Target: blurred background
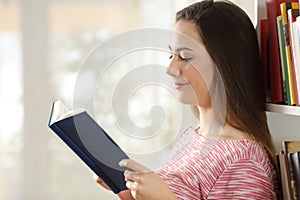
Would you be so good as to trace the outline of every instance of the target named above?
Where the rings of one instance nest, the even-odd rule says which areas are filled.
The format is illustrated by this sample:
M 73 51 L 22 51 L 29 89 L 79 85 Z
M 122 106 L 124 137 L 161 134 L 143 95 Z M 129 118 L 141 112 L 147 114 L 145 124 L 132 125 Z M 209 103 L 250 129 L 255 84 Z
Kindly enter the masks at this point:
M 186 0 L 43 0 L 0 0 L 0 199 L 7 200 L 30 200 L 37 199 L 41 200 L 90 199 L 118 199 L 112 193 L 103 189 L 94 182 L 92 172 L 50 131 L 47 126 L 52 100 L 63 99 L 70 107 L 72 103 L 74 85 L 78 71 L 84 59 L 94 47 L 117 34 L 134 29 L 148 27 L 171 29 L 174 23 L 175 13 L 183 7 L 196 1 Z M 149 154 L 145 157 L 136 155 L 137 159 L 153 169 L 159 166 L 169 152 L 169 146 L 161 151 Z M 257 21 L 257 1 L 241 0 L 235 0 L 251 17 L 255 25 Z M 188 107 L 182 107 L 184 119 L 183 123 L 192 124 L 195 120 Z M 149 88 L 151 95 L 145 99 L 154 98 L 158 95 L 163 95 L 165 100 L 175 98 L 170 94 L 165 94 L 155 88 Z M 139 106 L 139 110 L 148 109 L 142 94 L 136 101 Z M 172 131 L 172 127 L 176 122 L 167 116 L 166 121 L 169 125 L 166 132 Z M 171 101 L 157 102 L 168 106 L 177 106 L 177 102 Z M 109 83 L 118 82 L 118 76 L 110 76 Z M 109 128 L 114 128 L 111 122 L 101 121 Z M 169 114 L 173 116 L 178 114 L 175 108 Z M 141 147 L 137 146 L 134 152 L 138 152 Z M 166 136 L 163 140 L 172 140 Z M 167 62 L 162 57 L 161 63 Z M 126 150 L 126 141 L 123 141 L 124 146 Z M 107 96 L 103 92 L 102 97 Z

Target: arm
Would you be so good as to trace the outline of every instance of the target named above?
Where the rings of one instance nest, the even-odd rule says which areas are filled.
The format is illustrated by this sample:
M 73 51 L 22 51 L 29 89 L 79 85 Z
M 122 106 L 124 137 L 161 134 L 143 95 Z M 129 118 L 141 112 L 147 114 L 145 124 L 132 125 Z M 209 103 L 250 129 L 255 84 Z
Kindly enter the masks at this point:
M 157 174 L 138 163 L 134 161 L 129 159 L 125 159 L 120 162 L 120 166 L 126 167 L 132 171 L 126 170 L 124 174 L 125 176 L 126 184 L 135 200 L 154 200 L 158 199 L 171 200 L 177 200 L 176 195 L 172 192 L 168 186 Z
M 134 161 L 129 159 L 125 159 L 120 162 L 120 166 L 133 170 L 133 171 L 126 170 L 124 174 L 126 182 L 126 186 L 128 187 L 128 190 L 121 191 L 117 196 L 122 200 L 153 200 L 157 199 L 172 200 L 178 200 L 175 194 L 171 192 L 168 186 L 159 176 L 149 169 Z M 96 182 L 106 189 L 111 190 L 101 179 L 94 175 Z
M 227 168 L 217 180 L 208 195 L 208 199 L 262 199 L 276 199 L 276 193 L 274 189 L 274 184 L 272 177 L 268 171 L 270 171 L 270 168 L 266 169 L 262 166 L 250 160 L 241 160 Z

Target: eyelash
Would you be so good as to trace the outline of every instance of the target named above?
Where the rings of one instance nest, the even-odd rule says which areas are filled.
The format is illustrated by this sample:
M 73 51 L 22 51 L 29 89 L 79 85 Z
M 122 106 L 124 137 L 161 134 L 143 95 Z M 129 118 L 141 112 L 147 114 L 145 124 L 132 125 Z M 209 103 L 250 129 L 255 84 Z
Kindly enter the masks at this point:
M 183 61 L 187 61 L 186 62 L 191 60 L 193 58 L 183 58 L 182 56 L 178 55 L 179 59 Z M 171 54 L 169 58 L 170 59 L 174 58 L 173 57 L 173 54 Z

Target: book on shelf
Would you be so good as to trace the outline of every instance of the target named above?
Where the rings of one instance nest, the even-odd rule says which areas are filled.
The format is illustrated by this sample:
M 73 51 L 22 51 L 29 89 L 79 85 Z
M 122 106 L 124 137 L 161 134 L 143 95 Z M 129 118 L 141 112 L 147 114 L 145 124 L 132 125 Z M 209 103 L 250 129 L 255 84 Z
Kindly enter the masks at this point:
M 266 0 L 266 7 L 267 13 L 268 27 L 269 49 L 269 53 L 270 75 L 270 90 L 271 102 L 274 103 L 284 103 L 284 99 L 283 86 L 281 70 L 280 59 L 279 49 L 278 42 L 278 35 L 276 17 L 281 14 L 280 11 L 280 4 L 286 1 L 282 0 Z
M 282 79 L 284 98 L 284 102 L 289 105 L 291 105 L 290 92 L 289 86 L 288 79 L 287 65 L 285 48 L 284 41 L 284 35 L 282 21 L 282 16 L 280 15 L 278 16 L 277 17 L 277 22 L 278 36 L 278 40 L 280 53 L 281 69 L 282 75 Z
M 126 154 L 114 141 L 98 123 L 83 109 L 70 110 L 60 101 L 53 101 L 48 125 L 57 136 L 81 159 L 97 176 L 101 178 L 114 193 L 118 193 L 123 190 L 127 189 L 125 180 L 124 179 L 124 172 L 125 168 L 118 166 L 119 161 L 128 157 Z
M 295 61 L 295 66 L 294 64 L 296 71 L 296 79 L 297 85 L 298 97 L 298 104 L 296 105 L 300 105 L 300 7 L 299 10 L 299 16 L 296 17 L 296 21 L 293 24 L 293 31 L 294 39 L 293 43 L 296 45 L 294 45 Z
M 268 60 L 269 55 L 268 40 L 267 23 L 267 19 L 261 19 L 260 22 L 259 26 L 260 34 L 260 42 L 261 58 L 263 73 L 263 85 L 264 91 L 266 92 L 266 96 L 268 99 L 270 95 L 267 93 L 270 91 L 270 87 L 269 64 L 269 58 Z
M 296 192 L 295 193 L 294 199 L 300 199 L 300 151 L 296 152 L 290 154 L 290 158 L 293 170 L 293 172 L 295 183 Z
M 300 58 L 298 58 L 298 62 L 295 68 L 295 78 L 297 86 L 297 100 L 298 100 L 297 104 L 299 107 L 300 103 Z M 299 16 L 297 17 L 296 18 L 296 22 L 294 22 L 294 26 L 296 27 L 294 31 L 295 31 L 295 36 L 297 33 L 298 39 L 299 40 L 295 42 L 296 46 L 296 52 L 299 56 L 300 57 L 300 7 L 299 9 Z
M 300 141 L 295 141 L 291 140 L 291 141 L 286 140 L 282 142 L 283 150 L 285 154 L 288 154 L 293 153 L 299 151 L 300 151 Z
M 299 15 L 299 5 L 296 1 L 295 3 L 295 7 L 287 10 L 287 15 L 289 27 L 290 41 L 290 46 L 292 65 L 294 84 L 295 94 L 296 104 L 294 105 L 299 105 L 299 101 L 300 99 L 299 97 L 300 93 L 299 80 L 300 82 L 298 75 L 300 69 L 299 67 L 300 61 L 299 42 L 298 28 L 296 23 L 296 19 Z
M 297 104 L 296 95 L 295 83 L 294 76 L 295 78 L 293 67 L 291 51 L 291 46 L 290 29 L 288 21 L 287 11 L 290 9 L 299 9 L 298 6 L 298 2 L 284 2 L 280 4 L 280 9 L 282 18 L 282 22 L 284 35 L 284 42 L 286 57 L 287 68 L 289 89 L 290 97 L 290 101 L 291 101 L 290 105 L 295 105 Z
M 288 173 L 290 182 L 291 194 L 292 199 L 297 199 L 298 193 L 297 195 L 296 181 L 295 177 L 295 173 L 292 162 L 291 157 L 292 154 L 296 152 L 300 152 L 300 141 L 283 141 L 283 152 L 286 158 L 287 165 L 288 169 Z
M 300 20 L 299 15 L 300 13 L 298 9 L 298 14 L 293 23 L 292 21 L 292 37 L 291 37 L 293 42 L 292 51 L 293 65 L 293 69 L 295 85 L 296 103 L 296 105 L 300 105 L 300 75 L 299 77 L 300 69 L 300 44 L 299 26 Z M 298 17 L 298 21 L 297 23 L 297 19 Z
M 278 155 L 279 165 L 279 169 L 281 185 L 281 194 L 284 200 L 285 199 L 292 199 L 292 193 L 291 182 L 290 178 L 289 167 L 286 155 L 284 152 L 285 151 L 280 151 Z

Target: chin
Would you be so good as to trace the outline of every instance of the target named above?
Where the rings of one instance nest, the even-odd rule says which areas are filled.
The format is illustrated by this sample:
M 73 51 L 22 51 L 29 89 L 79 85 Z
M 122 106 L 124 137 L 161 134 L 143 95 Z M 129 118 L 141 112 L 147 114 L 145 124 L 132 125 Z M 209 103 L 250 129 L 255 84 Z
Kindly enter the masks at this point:
M 178 96 L 179 101 L 184 104 L 191 105 L 196 105 L 197 103 L 197 101 L 193 99 L 189 98 L 185 98 L 181 96 Z

